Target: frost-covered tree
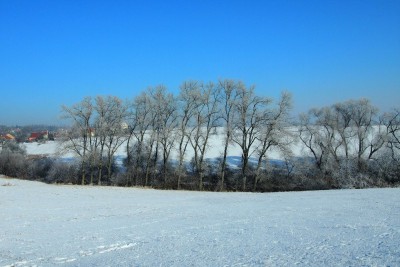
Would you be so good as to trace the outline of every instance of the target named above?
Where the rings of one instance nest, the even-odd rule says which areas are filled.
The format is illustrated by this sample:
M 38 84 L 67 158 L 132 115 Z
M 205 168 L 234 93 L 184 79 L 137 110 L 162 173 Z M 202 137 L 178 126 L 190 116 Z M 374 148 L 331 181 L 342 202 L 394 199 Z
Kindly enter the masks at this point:
M 385 145 L 388 135 L 383 126 L 384 122 L 383 118 L 378 119 L 378 110 L 366 99 L 351 100 L 335 104 L 331 106 L 311 109 L 307 114 L 303 114 L 300 119 L 300 129 L 299 131 L 300 139 L 312 156 L 317 167 L 325 176 L 336 177 L 340 184 L 346 183 L 351 184 L 357 183 L 356 178 L 367 171 L 369 162 L 375 159 L 379 152 Z
M 212 83 L 205 84 L 200 84 L 198 88 L 193 89 L 197 91 L 192 92 L 195 97 L 196 102 L 194 111 L 195 115 L 193 118 L 193 128 L 189 140 L 194 152 L 194 166 L 199 178 L 199 190 L 203 190 L 203 181 L 205 164 L 204 160 L 206 151 L 209 145 L 209 139 L 214 130 L 217 125 L 217 122 L 219 118 L 218 111 L 219 106 L 218 99 L 219 96 L 217 87 Z
M 190 124 L 195 116 L 196 106 L 200 102 L 196 99 L 199 97 L 199 82 L 195 81 L 185 81 L 180 87 L 180 93 L 178 97 L 177 103 L 178 109 L 178 119 L 177 139 L 178 143 L 177 147 L 178 153 L 177 184 L 177 189 L 181 189 L 181 182 L 184 171 L 184 162 L 187 149 L 189 143 L 192 130 L 194 127 Z
M 129 173 L 133 172 L 133 180 L 129 179 L 131 184 L 138 185 L 139 178 L 144 171 L 143 169 L 145 165 L 146 161 L 145 149 L 146 143 L 145 137 L 147 132 L 151 129 L 152 123 L 152 111 L 151 100 L 149 95 L 147 91 L 135 97 L 131 105 L 130 113 L 129 118 L 129 137 L 127 143 L 127 165 L 129 170 Z M 131 143 L 132 135 L 134 139 L 134 145 L 131 150 L 130 141 Z M 145 185 L 147 186 L 148 181 L 147 179 Z
M 243 83 L 239 83 L 237 89 L 238 99 L 235 105 L 235 112 L 237 112 L 237 116 L 234 123 L 234 129 L 232 139 L 241 149 L 242 153 L 242 164 L 241 168 L 242 186 L 242 190 L 245 191 L 247 186 L 247 178 L 250 158 L 254 151 L 254 147 L 261 130 L 261 124 L 267 120 L 268 105 L 271 103 L 271 99 L 264 97 L 257 96 L 254 91 L 254 86 L 248 88 Z
M 175 136 L 174 131 L 177 126 L 177 110 L 176 101 L 173 95 L 167 92 L 167 90 L 165 86 L 160 85 L 155 88 L 150 90 L 151 99 L 152 103 L 152 109 L 154 113 L 154 121 L 152 130 L 155 131 L 156 137 L 156 142 L 155 157 L 154 166 L 158 165 L 157 164 L 159 149 L 161 146 L 161 163 L 162 161 L 161 170 L 165 186 L 167 179 L 167 168 L 171 151 L 175 141 Z
M 256 137 L 258 141 L 258 147 L 256 150 L 258 156 L 254 179 L 253 190 L 256 190 L 263 159 L 267 159 L 267 153 L 271 148 L 275 147 L 282 151 L 288 159 L 290 153 L 287 147 L 292 143 L 293 135 L 290 129 L 289 115 L 292 105 L 292 99 L 291 94 L 287 92 L 283 92 L 276 108 L 271 108 L 265 109 L 262 113 L 263 118 L 260 122 L 258 133 Z
M 234 129 L 234 123 L 236 114 L 235 109 L 236 102 L 238 99 L 238 93 L 237 89 L 240 83 L 232 80 L 220 80 L 218 84 L 221 97 L 220 103 L 221 107 L 221 117 L 224 124 L 224 139 L 223 141 L 224 147 L 221 165 L 220 179 L 220 191 L 224 191 L 225 175 L 226 175 L 227 161 L 228 149 L 229 145 L 232 141 L 232 137 Z
M 62 141 L 64 149 L 74 152 L 80 158 L 82 175 L 80 183 L 85 184 L 87 179 L 87 175 L 90 174 L 89 184 L 93 184 L 95 177 L 94 169 L 95 170 L 98 184 L 101 184 L 103 176 L 102 171 L 104 166 L 107 170 L 107 178 L 111 179 L 112 168 L 115 153 L 125 140 L 125 136 L 121 126 L 125 119 L 126 113 L 126 107 L 119 98 L 112 96 L 105 97 L 99 96 L 93 100 L 91 97 L 86 97 L 80 102 L 70 107 L 62 106 L 63 118 L 73 121 L 72 127 L 66 132 Z
M 357 101 L 352 101 L 348 104 L 351 106 L 352 115 L 352 119 L 356 133 L 357 141 L 356 149 L 357 157 L 357 165 L 359 170 L 361 170 L 363 166 L 362 167 L 363 161 L 363 155 L 368 147 L 368 138 L 371 133 L 375 120 L 377 115 L 378 109 L 371 104 L 369 100 L 366 99 L 362 99 Z
M 94 133 L 94 129 L 92 127 L 92 123 L 94 118 L 93 113 L 93 101 L 91 97 L 85 97 L 82 101 L 70 107 L 63 105 L 62 108 L 62 118 L 67 119 L 72 121 L 72 127 L 67 131 L 63 137 L 63 145 L 64 149 L 73 152 L 80 157 L 82 175 L 81 176 L 81 184 L 84 185 L 86 181 L 86 171 L 90 163 L 89 159 L 90 155 L 90 144 L 92 140 L 92 134 Z
M 98 97 L 96 101 L 96 106 L 102 105 L 102 107 L 99 111 L 105 108 L 105 112 L 98 118 L 103 121 L 100 128 L 96 129 L 104 135 L 105 146 L 106 150 L 106 158 L 107 178 L 110 179 L 112 174 L 112 170 L 114 159 L 115 154 L 121 145 L 125 142 L 127 137 L 124 130 L 123 125 L 125 123 L 127 115 L 127 107 L 119 97 L 111 96 L 105 97 L 107 98 Z M 99 178 L 99 185 L 101 182 L 101 175 Z
M 387 146 L 389 149 L 391 153 L 392 159 L 393 159 L 397 161 L 399 160 L 400 152 L 400 110 L 396 109 L 391 112 L 386 113 L 383 118 L 384 120 L 384 124 L 386 128 L 387 136 L 388 140 L 387 141 Z

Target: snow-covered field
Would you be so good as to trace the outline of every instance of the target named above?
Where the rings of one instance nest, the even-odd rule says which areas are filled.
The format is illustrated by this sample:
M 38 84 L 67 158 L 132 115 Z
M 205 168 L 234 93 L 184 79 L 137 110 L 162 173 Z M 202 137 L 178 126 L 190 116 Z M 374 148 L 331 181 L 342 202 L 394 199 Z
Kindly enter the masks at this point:
M 337 190 L 329 191 L 278 193 L 221 193 L 174 191 L 109 187 L 92 187 L 49 185 L 36 182 L 0 178 L 0 266 L 222 266 L 400 266 L 400 189 Z
M 60 157 L 66 159 L 70 159 L 74 157 L 73 152 L 63 151 L 61 143 L 54 141 L 48 141 L 44 143 L 24 143 L 28 155 L 46 155 L 54 157 Z M 212 161 L 222 157 L 224 146 L 224 128 L 218 127 L 215 133 L 210 136 L 208 147 L 205 154 L 205 159 Z M 308 148 L 296 137 L 288 147 L 294 157 L 303 157 L 312 156 Z M 239 146 L 235 143 L 231 143 L 228 149 L 228 164 L 233 168 L 237 167 L 241 164 L 237 159 L 241 158 L 242 152 Z M 268 160 L 277 161 L 284 160 L 284 157 L 278 149 L 272 147 L 267 153 Z M 119 148 L 115 154 L 117 163 L 122 165 L 122 161 L 126 156 L 126 143 L 123 143 Z M 251 157 L 250 162 L 254 161 L 255 163 L 258 156 L 257 149 L 257 141 L 251 149 Z M 179 159 L 177 143 L 176 143 L 171 152 L 170 159 L 172 161 Z M 194 155 L 194 152 L 190 145 L 188 145 L 185 158 L 186 163 L 190 161 Z M 374 127 L 366 141 L 367 143 L 373 139 L 374 139 L 374 133 L 379 133 L 379 127 Z M 356 139 L 349 142 L 349 148 L 355 156 L 356 152 Z M 292 127 L 288 129 L 297 136 L 299 129 L 296 127 Z M 131 145 L 135 142 L 133 137 Z
M 26 149 L 28 154 L 44 154 L 55 155 L 61 153 L 60 147 L 61 149 L 60 143 L 53 141 L 48 141 L 44 143 L 31 142 L 33 143 L 23 143 Z M 223 147 L 225 135 L 223 127 L 217 127 L 215 131 L 210 135 L 209 144 L 209 149 L 207 149 L 207 157 L 212 158 L 221 156 L 223 152 Z M 241 152 L 239 146 L 233 143 L 229 147 L 230 154 L 236 155 L 236 154 L 240 155 Z M 126 155 L 125 147 L 126 147 L 125 143 L 117 150 L 117 155 Z M 172 158 L 178 158 L 177 143 L 172 150 Z M 299 150 L 298 141 L 291 146 L 294 150 L 294 154 L 301 152 L 297 150 Z M 189 157 L 193 157 L 193 152 L 191 147 L 189 144 L 187 150 Z M 271 151 L 272 155 L 275 157 L 279 155 L 278 151 Z M 133 136 L 131 145 L 135 142 L 135 138 Z M 293 128 L 292 131 L 298 131 L 298 128 Z M 73 156 L 70 153 L 69 156 Z
M 47 155 L 51 157 L 60 157 L 66 159 L 70 159 L 74 157 L 74 154 L 70 151 L 63 151 L 61 143 L 56 141 L 48 141 L 44 143 L 31 142 L 33 143 L 24 143 L 23 145 L 28 155 Z M 210 136 L 208 148 L 205 154 L 205 159 L 212 161 L 222 157 L 224 146 L 224 137 L 222 128 L 217 128 L 217 133 Z M 242 152 L 240 148 L 237 144 L 232 143 L 229 147 L 228 152 L 228 164 L 234 168 L 241 164 L 237 159 L 241 157 Z M 124 142 L 118 149 L 115 155 L 117 164 L 122 164 L 123 159 L 126 157 L 126 143 Z M 305 147 L 297 141 L 290 146 L 293 156 L 303 156 Z M 269 160 L 282 160 L 283 158 L 281 154 L 278 150 L 271 149 L 267 155 Z M 179 159 L 179 153 L 176 143 L 171 152 L 170 159 L 172 161 Z M 187 151 L 185 157 L 185 161 L 189 162 L 194 155 L 193 149 L 188 145 Z M 251 150 L 253 159 L 250 159 L 255 161 L 258 156 L 256 151 L 257 147 L 255 145 Z

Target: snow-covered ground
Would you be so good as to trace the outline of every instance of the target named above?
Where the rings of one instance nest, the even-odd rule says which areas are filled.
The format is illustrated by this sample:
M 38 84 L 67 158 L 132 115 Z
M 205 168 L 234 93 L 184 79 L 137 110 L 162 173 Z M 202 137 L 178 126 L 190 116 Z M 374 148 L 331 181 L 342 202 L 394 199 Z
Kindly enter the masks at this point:
M 0 266 L 222 266 L 400 266 L 400 189 L 337 190 L 329 191 L 278 193 L 223 193 L 172 191 L 110 187 L 92 187 L 49 185 L 37 182 L 0 178 Z
M 28 155 L 46 155 L 70 159 L 74 157 L 73 152 L 63 151 L 62 148 L 61 143 L 54 141 L 48 141 L 45 143 L 24 143 Z M 215 133 L 210 136 L 208 147 L 205 154 L 205 158 L 208 160 L 213 161 L 219 158 L 222 158 L 224 146 L 224 129 L 221 127 L 217 127 Z M 295 137 L 292 143 L 287 147 L 294 157 L 303 157 L 312 156 L 309 150 L 300 140 L 300 138 Z M 235 143 L 231 143 L 228 149 L 228 164 L 234 168 L 240 166 L 240 159 L 242 152 L 239 146 Z M 275 161 L 284 160 L 284 157 L 280 151 L 272 147 L 267 153 L 268 160 Z M 117 163 L 121 165 L 123 160 L 126 156 L 126 143 L 123 143 L 119 148 L 115 154 Z M 256 162 L 258 156 L 257 151 L 257 143 L 256 141 L 251 150 L 251 157 L 250 161 Z M 172 161 L 179 159 L 177 143 L 176 143 L 171 152 L 170 159 Z M 191 160 L 195 153 L 189 144 L 184 161 L 188 162 Z M 365 142 L 367 143 L 374 139 L 374 137 L 379 131 L 379 127 L 375 126 Z M 350 151 L 356 156 L 357 140 L 350 140 L 349 147 Z M 296 127 L 291 127 L 287 130 L 297 136 L 299 129 Z M 133 137 L 131 145 L 133 144 L 135 139 Z
M 28 155 L 47 155 L 53 157 L 60 157 L 66 159 L 70 159 L 74 157 L 73 153 L 69 151 L 63 151 L 61 143 L 56 141 L 48 141 L 44 143 L 31 142 L 33 143 L 23 143 Z M 216 133 L 210 136 L 208 147 L 206 151 L 205 158 L 208 160 L 213 161 L 219 158 L 222 158 L 224 146 L 224 139 L 223 128 L 217 128 Z M 241 164 L 237 159 L 241 157 L 242 152 L 240 148 L 237 144 L 231 143 L 228 149 L 228 163 L 232 167 L 236 167 Z M 293 156 L 303 156 L 305 148 L 297 141 L 290 146 Z M 117 163 L 122 164 L 122 160 L 126 157 L 126 142 L 124 142 L 118 149 L 115 155 L 116 157 Z M 278 150 L 271 149 L 267 154 L 268 160 L 282 160 L 283 158 L 281 154 Z M 170 159 L 172 161 L 179 159 L 177 143 L 176 143 L 171 152 Z M 194 152 L 190 145 L 188 145 L 185 158 L 186 162 L 190 161 L 194 155 Z M 252 160 L 256 160 L 257 157 L 256 146 L 254 146 L 252 152 Z

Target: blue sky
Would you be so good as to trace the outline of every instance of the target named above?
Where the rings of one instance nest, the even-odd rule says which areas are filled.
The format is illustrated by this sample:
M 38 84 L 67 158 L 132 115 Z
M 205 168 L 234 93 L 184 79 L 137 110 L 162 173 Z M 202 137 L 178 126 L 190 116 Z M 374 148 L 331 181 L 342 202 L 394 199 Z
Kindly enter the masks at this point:
M 277 98 L 282 90 L 289 90 L 294 96 L 295 113 L 349 99 L 367 97 L 382 110 L 400 106 L 400 0 L 356 1 L 99 1 L 34 1 L 0 0 L 0 124 L 62 124 L 59 119 L 61 104 L 71 105 L 81 100 L 84 96 L 115 95 L 125 99 L 132 98 L 149 86 L 163 84 L 175 93 L 181 82 L 192 79 L 206 81 L 215 81 L 221 78 L 232 78 L 256 85 L 258 94 Z

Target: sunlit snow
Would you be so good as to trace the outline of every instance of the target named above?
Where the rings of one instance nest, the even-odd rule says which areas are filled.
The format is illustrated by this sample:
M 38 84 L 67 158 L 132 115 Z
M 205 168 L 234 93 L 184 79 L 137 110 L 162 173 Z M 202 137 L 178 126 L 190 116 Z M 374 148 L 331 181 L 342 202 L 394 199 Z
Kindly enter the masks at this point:
M 226 193 L 171 191 L 161 191 L 145 189 L 59 185 L 49 185 L 37 182 L 0 178 L 0 266 L 222 266 L 400 266 L 400 189 L 335 190 L 331 191 L 276 193 Z

